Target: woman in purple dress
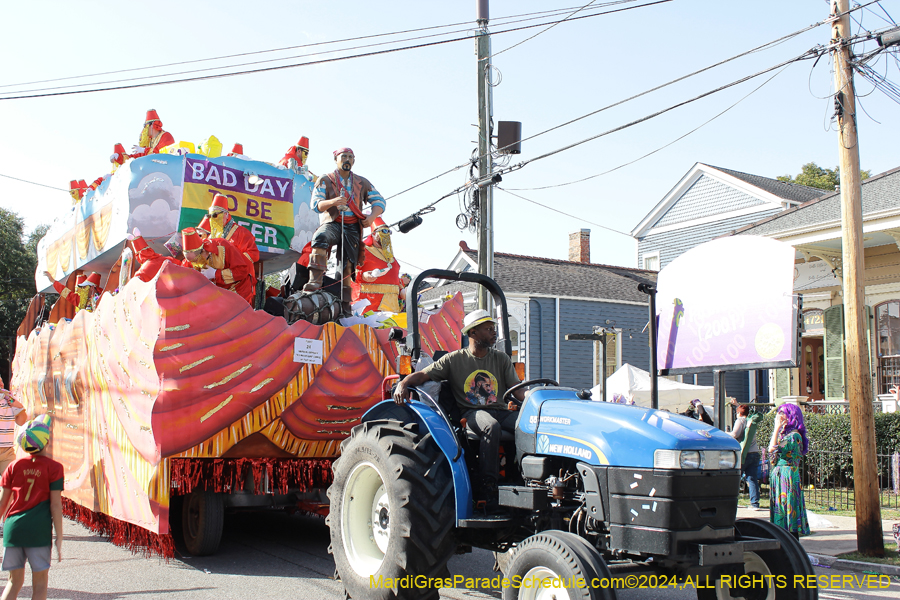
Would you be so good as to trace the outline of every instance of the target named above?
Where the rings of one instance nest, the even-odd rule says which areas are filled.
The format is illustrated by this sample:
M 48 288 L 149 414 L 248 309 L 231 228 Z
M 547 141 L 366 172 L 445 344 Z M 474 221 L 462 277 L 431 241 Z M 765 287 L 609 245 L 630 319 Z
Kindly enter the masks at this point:
M 797 405 L 785 403 L 778 408 L 773 434 L 768 449 L 769 454 L 775 461 L 770 473 L 770 518 L 771 522 L 785 529 L 798 538 L 802 535 L 809 535 L 810 531 L 807 518 L 799 469 L 800 459 L 808 452 L 808 441 L 801 411 Z

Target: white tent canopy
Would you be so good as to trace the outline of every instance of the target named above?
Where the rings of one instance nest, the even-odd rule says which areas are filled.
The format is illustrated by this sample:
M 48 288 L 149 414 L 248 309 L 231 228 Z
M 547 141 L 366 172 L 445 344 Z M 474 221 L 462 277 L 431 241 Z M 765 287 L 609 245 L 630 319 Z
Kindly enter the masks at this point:
M 649 407 L 651 403 L 651 381 L 649 373 L 626 363 L 621 366 L 617 371 L 607 378 L 607 400 L 612 402 L 616 394 L 623 396 L 630 404 L 633 399 L 634 404 Z M 678 382 L 658 376 L 658 407 L 673 412 L 684 412 L 688 407 L 692 399 L 699 399 L 712 412 L 714 396 L 714 386 L 700 386 Z M 601 385 L 591 389 L 593 399 L 599 401 L 603 399 Z

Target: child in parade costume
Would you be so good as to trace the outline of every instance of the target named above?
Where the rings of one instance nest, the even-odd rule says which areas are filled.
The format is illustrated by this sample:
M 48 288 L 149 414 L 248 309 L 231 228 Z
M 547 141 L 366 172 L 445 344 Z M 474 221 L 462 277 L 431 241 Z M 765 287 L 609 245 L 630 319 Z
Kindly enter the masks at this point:
M 241 252 L 230 242 L 221 238 L 202 240 L 194 227 L 182 230 L 182 246 L 185 258 L 196 270 L 201 271 L 211 266 L 215 270 L 213 283 L 218 287 L 235 292 L 253 306 L 256 281 L 253 270 L 253 266 Z
M 57 562 L 61 561 L 63 534 L 61 493 L 64 486 L 64 466 L 44 454 L 50 440 L 50 415 L 44 414 L 25 424 L 17 437 L 17 444 L 30 455 L 16 460 L 0 476 L 0 513 L 6 517 L 3 535 L 4 551 L 2 569 L 10 574 L 2 596 L 4 600 L 17 598 L 24 583 L 26 559 L 30 564 L 32 571 L 32 599 L 47 599 L 48 578 L 52 557 L 52 531 L 56 533 Z
M 363 258 L 361 263 L 357 265 L 356 281 L 352 283 L 353 292 L 352 297 L 354 302 L 363 299 L 369 300 L 369 310 L 400 313 L 399 294 L 401 289 L 400 266 L 393 253 L 391 242 L 391 231 L 380 217 L 373 221 L 373 232 L 363 240 Z
M 770 520 L 798 538 L 802 535 L 810 535 L 810 530 L 807 517 L 799 468 L 800 459 L 808 452 L 808 442 L 801 409 L 797 405 L 786 403 L 778 407 L 775 425 L 768 449 L 773 465 L 769 475 L 770 495 Z
M 43 273 L 52 283 L 55 290 L 64 299 L 74 305 L 77 310 L 83 310 L 94 311 L 102 293 L 101 282 L 101 274 L 94 272 L 87 277 L 79 275 L 76 285 L 76 291 L 73 295 L 70 290 L 62 284 L 54 279 L 48 270 Z
M 149 154 L 158 154 L 162 149 L 175 143 L 174 137 L 168 132 L 163 130 L 163 125 L 157 113 L 154 109 L 147 110 L 144 126 L 140 135 L 139 144 L 133 147 L 130 157 L 135 158 L 145 156 Z

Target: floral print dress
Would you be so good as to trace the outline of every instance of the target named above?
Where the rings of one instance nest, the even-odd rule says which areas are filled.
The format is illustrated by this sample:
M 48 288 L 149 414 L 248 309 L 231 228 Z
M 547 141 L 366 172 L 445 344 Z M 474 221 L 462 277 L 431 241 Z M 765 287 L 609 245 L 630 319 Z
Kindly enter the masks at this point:
M 799 470 L 799 465 L 802 455 L 803 442 L 800 433 L 793 430 L 788 436 L 783 437 L 778 447 L 778 459 L 770 474 L 770 521 L 775 524 L 792 533 L 800 535 L 809 535 L 810 531 L 808 523 Z

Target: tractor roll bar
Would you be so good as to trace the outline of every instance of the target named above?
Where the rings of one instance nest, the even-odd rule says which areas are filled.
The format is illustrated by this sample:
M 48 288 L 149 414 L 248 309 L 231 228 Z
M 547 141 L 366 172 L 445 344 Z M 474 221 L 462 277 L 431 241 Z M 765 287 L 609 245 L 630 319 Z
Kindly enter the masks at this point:
M 501 336 L 504 342 L 504 350 L 508 356 L 512 357 L 512 349 L 509 328 L 509 323 L 507 303 L 504 293 L 498 284 L 491 278 L 479 273 L 469 272 L 461 272 L 439 269 L 429 269 L 422 272 L 415 277 L 411 285 L 411 293 L 407 300 L 407 326 L 406 347 L 414 361 L 419 358 L 421 348 L 418 329 L 418 308 L 417 303 L 418 291 L 425 279 L 434 278 L 455 281 L 469 282 L 484 286 L 491 294 L 500 311 Z

